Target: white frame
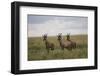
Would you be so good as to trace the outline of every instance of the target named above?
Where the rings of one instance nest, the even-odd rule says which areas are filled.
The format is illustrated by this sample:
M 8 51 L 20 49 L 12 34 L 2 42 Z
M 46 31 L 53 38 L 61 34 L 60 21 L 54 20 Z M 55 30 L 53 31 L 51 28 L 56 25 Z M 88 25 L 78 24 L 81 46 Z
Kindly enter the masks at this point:
M 20 7 L 20 45 L 21 43 L 20 48 L 20 70 L 35 69 L 40 69 L 44 68 L 42 69 L 51 68 L 56 68 L 67 67 L 71 67 L 78 66 L 76 67 L 83 66 L 91 66 L 89 65 L 93 66 L 94 64 L 94 40 L 93 42 L 94 38 L 94 11 L 92 10 L 79 10 L 73 9 L 75 10 L 71 9 L 56 9 L 56 11 L 54 7 L 53 9 L 51 8 L 34 7 Z M 27 51 L 28 51 L 27 48 L 28 48 L 27 41 L 27 18 L 28 14 L 35 15 L 35 14 L 38 15 L 51 15 L 66 16 L 79 16 L 88 17 L 88 58 L 86 59 L 72 59 L 68 60 L 70 59 L 58 60 L 49 60 L 45 61 L 47 60 L 37 61 L 28 61 L 27 58 L 28 60 Z

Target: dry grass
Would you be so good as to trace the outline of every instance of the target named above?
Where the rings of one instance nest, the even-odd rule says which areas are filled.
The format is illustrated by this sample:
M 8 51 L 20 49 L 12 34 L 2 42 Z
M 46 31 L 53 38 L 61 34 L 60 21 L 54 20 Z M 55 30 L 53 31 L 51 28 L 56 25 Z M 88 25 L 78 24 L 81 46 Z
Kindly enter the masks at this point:
M 45 45 L 42 39 L 42 37 L 34 37 L 28 38 L 28 59 L 29 61 L 36 60 L 44 60 L 59 59 L 72 59 L 87 58 L 88 56 L 88 52 L 87 47 L 88 49 L 87 41 L 88 43 L 87 39 L 87 35 L 74 35 L 76 36 L 71 36 L 71 40 L 76 42 L 77 44 L 77 48 L 75 49 L 70 50 L 66 49 L 62 50 L 61 49 L 57 40 L 57 37 L 48 37 L 48 39 L 49 41 L 54 43 L 55 45 L 55 50 L 51 51 L 53 50 L 49 50 L 49 52 L 48 54 L 46 48 L 45 50 Z M 67 37 L 64 37 L 64 41 L 65 39 Z

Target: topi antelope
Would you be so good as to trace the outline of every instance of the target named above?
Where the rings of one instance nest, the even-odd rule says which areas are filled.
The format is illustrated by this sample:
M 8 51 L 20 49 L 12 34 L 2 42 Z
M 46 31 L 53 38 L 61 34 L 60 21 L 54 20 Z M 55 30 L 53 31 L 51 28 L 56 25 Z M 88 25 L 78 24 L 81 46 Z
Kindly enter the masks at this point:
M 70 50 L 72 49 L 72 43 L 69 41 L 63 41 L 62 38 L 62 34 L 60 34 L 62 33 L 58 34 L 58 40 L 61 48 L 63 51 L 65 47 L 66 48 Z
M 66 34 L 68 35 L 65 37 L 67 37 L 67 41 L 70 41 L 71 42 L 71 46 L 72 48 L 76 48 L 76 42 L 71 41 L 70 38 L 70 34 Z
M 45 43 L 46 48 L 49 53 L 49 49 L 54 50 L 54 44 L 49 42 L 47 39 L 47 34 L 44 34 L 43 36 L 43 40 Z

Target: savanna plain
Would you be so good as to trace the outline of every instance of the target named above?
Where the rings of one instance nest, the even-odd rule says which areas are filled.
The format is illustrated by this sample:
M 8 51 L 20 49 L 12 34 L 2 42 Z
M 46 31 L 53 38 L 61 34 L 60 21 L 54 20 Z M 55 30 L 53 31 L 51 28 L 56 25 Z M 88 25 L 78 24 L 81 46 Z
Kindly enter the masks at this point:
M 34 61 L 39 60 L 49 60 L 64 59 L 81 59 L 88 58 L 88 35 L 72 35 L 71 38 L 72 41 L 76 42 L 76 48 L 74 48 L 71 50 L 66 49 L 66 47 L 63 51 L 61 48 L 58 39 L 57 41 L 57 36 L 50 36 L 48 37 L 48 41 L 54 43 L 55 47 L 54 50 L 49 50 L 49 54 L 47 51 L 45 47 L 45 42 L 43 40 L 42 36 L 40 37 L 28 37 L 28 61 L 32 61 L 36 60 Z M 63 40 L 66 40 L 66 36 L 63 36 Z

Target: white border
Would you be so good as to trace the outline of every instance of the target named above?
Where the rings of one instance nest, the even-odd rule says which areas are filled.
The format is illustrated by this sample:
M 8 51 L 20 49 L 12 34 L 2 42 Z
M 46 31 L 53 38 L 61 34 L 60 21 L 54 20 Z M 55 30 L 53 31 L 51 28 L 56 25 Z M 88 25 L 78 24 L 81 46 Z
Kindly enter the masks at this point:
M 87 66 L 93 66 L 94 64 L 94 11 L 86 10 L 82 10 L 64 9 L 50 8 L 34 7 L 27 7 L 23 6 L 25 7 L 20 7 L 20 70 L 38 69 L 54 68 L 69 67 Z M 88 59 L 73 59 L 57 60 L 53 60 L 37 61 L 27 61 L 27 56 L 28 58 L 27 53 L 27 14 L 45 15 L 53 15 L 68 16 L 87 16 L 88 18 Z

